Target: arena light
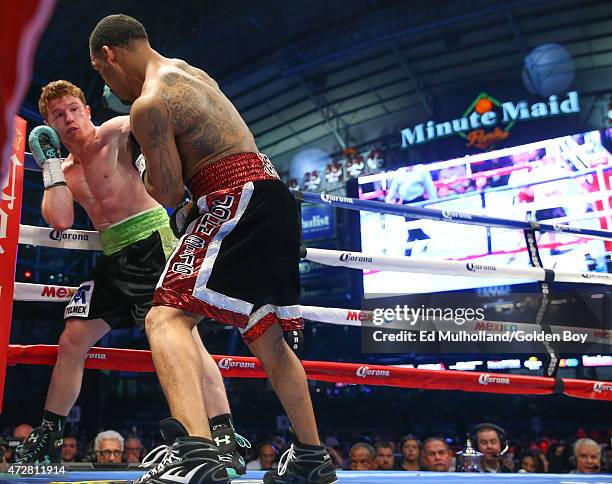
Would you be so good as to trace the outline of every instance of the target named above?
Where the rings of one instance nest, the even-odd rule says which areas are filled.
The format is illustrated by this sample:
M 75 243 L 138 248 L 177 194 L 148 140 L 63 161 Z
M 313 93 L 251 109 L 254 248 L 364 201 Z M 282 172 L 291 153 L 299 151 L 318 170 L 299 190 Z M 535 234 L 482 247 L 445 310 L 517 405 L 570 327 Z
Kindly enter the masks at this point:
M 582 355 L 583 366 L 588 367 L 612 366 L 612 355 Z
M 459 361 L 454 364 L 449 366 L 449 369 L 464 371 L 472 371 L 476 370 L 476 367 L 482 365 L 484 361 L 477 360 L 473 360 L 475 361 Z
M 520 369 L 522 365 L 520 359 L 507 359 L 503 360 L 487 360 L 487 369 L 491 370 L 510 369 Z
M 538 370 L 542 367 L 543 363 L 543 362 L 536 357 L 532 355 L 528 360 L 524 361 L 524 367 L 530 369 L 528 370 L 534 371 Z

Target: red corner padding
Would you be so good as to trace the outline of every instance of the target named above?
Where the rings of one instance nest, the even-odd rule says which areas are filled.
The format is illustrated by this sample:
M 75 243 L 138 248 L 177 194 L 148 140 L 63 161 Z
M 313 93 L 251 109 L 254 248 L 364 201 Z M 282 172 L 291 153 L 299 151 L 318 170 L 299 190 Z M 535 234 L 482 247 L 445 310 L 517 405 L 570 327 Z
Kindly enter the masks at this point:
M 608 382 L 589 380 L 567 379 L 563 379 L 564 387 L 564 394 L 573 397 L 597 400 L 601 400 L 612 401 L 612 382 Z
M 522 394 L 545 395 L 554 393 L 556 381 L 552 378 L 490 373 L 458 371 L 443 371 L 361 364 L 311 361 L 303 361 L 303 365 L 309 379 L 339 383 L 346 383 L 437 390 L 458 390 L 472 392 L 485 392 L 503 394 Z M 93 347 L 87 356 L 85 368 L 140 372 L 153 372 L 154 368 L 150 352 L 141 350 L 102 348 Z M 9 349 L 8 362 L 9 366 L 21 364 L 54 365 L 57 357 L 57 345 L 33 345 L 29 346 L 11 345 Z M 213 355 L 224 377 L 253 378 L 262 378 L 266 376 L 258 360 L 251 357 L 223 356 Z M 565 379 L 565 394 L 574 397 L 602 400 L 612 400 L 612 382 L 602 382 Z

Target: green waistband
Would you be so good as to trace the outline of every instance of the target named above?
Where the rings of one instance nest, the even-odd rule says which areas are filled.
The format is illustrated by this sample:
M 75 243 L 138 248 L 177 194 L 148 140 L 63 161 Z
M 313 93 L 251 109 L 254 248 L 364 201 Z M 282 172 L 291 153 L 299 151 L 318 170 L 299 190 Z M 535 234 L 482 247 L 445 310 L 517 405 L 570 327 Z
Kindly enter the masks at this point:
M 155 231 L 159 231 L 162 238 L 162 243 L 164 247 L 164 251 L 168 256 L 171 249 L 170 245 L 174 245 L 174 239 L 169 224 L 169 219 L 166 210 L 160 206 L 129 218 L 110 227 L 100 233 L 101 241 L 104 255 L 110 255 L 117 252 L 134 243 L 147 238 Z

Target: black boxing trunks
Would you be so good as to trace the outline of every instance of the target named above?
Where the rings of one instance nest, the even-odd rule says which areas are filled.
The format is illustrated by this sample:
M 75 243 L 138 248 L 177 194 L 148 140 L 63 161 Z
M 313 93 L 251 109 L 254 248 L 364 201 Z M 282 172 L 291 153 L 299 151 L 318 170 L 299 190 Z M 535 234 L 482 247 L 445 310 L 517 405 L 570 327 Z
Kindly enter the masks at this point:
M 298 303 L 300 288 L 298 265 L 299 261 L 299 229 L 297 204 L 289 191 L 279 178 L 267 156 L 257 153 L 241 153 L 227 157 L 206 166 L 188 182 L 188 187 L 197 203 L 200 216 L 190 224 L 167 263 L 154 295 L 153 304 L 175 307 L 237 327 L 247 343 L 253 342 L 272 325 L 278 323 L 286 331 L 302 329 L 303 321 Z
M 92 279 L 81 284 L 64 311 L 65 319 L 77 318 L 86 319 L 103 319 L 113 328 L 129 327 L 134 325 L 143 326 L 145 316 L 150 308 L 154 290 L 166 263 L 167 258 L 174 248 L 176 241 L 170 228 L 167 212 L 161 206 L 135 215 L 113 225 L 100 233 L 103 251 L 93 270 Z

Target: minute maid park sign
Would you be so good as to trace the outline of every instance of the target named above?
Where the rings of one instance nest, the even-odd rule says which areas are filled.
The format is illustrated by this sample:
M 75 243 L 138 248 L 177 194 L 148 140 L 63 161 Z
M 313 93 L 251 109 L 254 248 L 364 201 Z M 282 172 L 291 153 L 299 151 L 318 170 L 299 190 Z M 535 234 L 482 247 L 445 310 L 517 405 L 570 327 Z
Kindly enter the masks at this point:
M 569 91 L 562 100 L 556 95 L 552 95 L 548 98 L 548 102 L 539 102 L 531 104 L 523 100 L 516 102 L 509 101 L 501 102 L 485 92 L 481 93 L 466 110 L 462 117 L 442 122 L 432 120 L 401 130 L 402 142 L 402 148 L 423 144 L 456 134 L 466 139 L 467 145 L 484 150 L 492 148 L 496 142 L 506 139 L 516 122 L 580 113 L 580 105 L 577 91 Z

